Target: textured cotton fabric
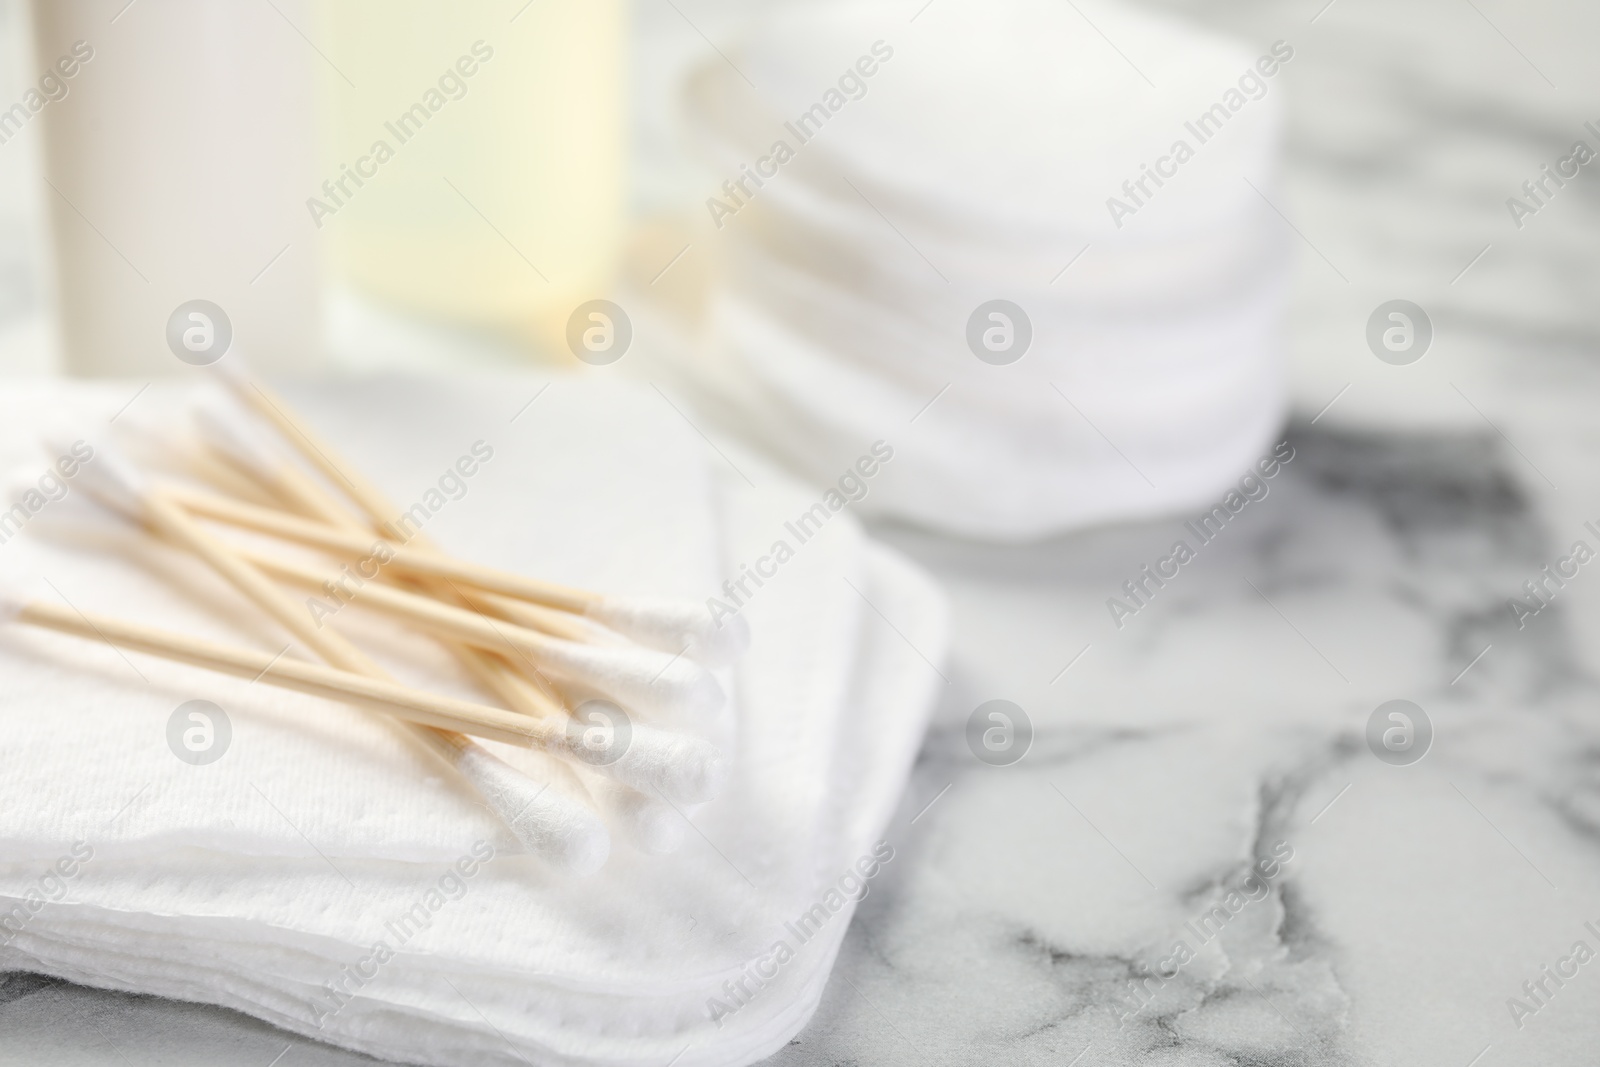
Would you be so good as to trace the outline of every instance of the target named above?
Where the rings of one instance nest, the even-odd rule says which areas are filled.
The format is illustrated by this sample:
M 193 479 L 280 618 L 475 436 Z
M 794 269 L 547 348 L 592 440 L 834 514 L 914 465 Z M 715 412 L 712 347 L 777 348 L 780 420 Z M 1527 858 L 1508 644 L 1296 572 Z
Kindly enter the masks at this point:
M 903 786 L 936 687 L 946 628 L 943 598 L 913 567 L 865 538 L 849 514 L 838 514 L 742 607 L 755 635 L 749 654 L 728 677 L 734 704 L 723 739 L 735 771 L 722 797 L 694 811 L 684 847 L 670 856 L 645 856 L 616 841 L 609 864 L 588 880 L 560 874 L 514 847 L 465 790 L 377 719 L 333 704 L 220 678 L 70 638 L 7 627 L 0 635 L 8 686 L 0 697 L 0 759 L 21 771 L 0 781 L 0 910 L 25 902 L 46 871 L 82 840 L 94 853 L 0 948 L 0 967 L 43 971 L 85 983 L 228 1005 L 293 1030 L 387 1058 L 441 1065 L 520 1062 L 742 1064 L 772 1053 L 795 1033 L 814 1010 L 854 904 L 835 887 L 872 852 Z M 719 459 L 653 392 L 557 379 L 531 409 L 509 420 L 542 383 L 517 381 L 461 391 L 397 380 L 296 397 L 297 406 L 398 501 L 420 498 L 444 468 L 480 439 L 495 448 L 464 493 L 430 518 L 427 531 L 456 553 L 575 584 L 619 591 L 706 598 L 733 562 L 759 556 L 816 494 L 746 460 L 758 487 L 709 469 Z M 179 558 L 164 563 L 196 585 L 188 598 L 148 576 L 122 549 L 161 557 L 166 550 L 111 536 L 94 552 L 64 533 L 42 538 L 48 512 L 2 550 L 80 606 L 276 650 L 285 642 L 266 625 L 241 627 L 229 594 Z M 209 766 L 184 765 L 166 748 L 166 720 L 178 703 L 200 697 L 225 707 L 235 731 L 229 752 Z M 438 651 L 365 619 L 354 606 L 332 620 L 364 643 L 392 636 L 382 658 L 413 681 L 471 693 Z M 121 400 L 114 391 L 75 390 L 64 398 L 88 414 Z M 785 925 L 823 901 L 823 918 L 803 943 Z M 759 962 L 764 973 L 734 1000 L 726 989 Z M 796 950 L 778 967 L 770 950 L 782 938 Z M 179 398 L 155 391 L 140 400 L 159 409 Z M 14 398 L 14 426 L 37 404 Z

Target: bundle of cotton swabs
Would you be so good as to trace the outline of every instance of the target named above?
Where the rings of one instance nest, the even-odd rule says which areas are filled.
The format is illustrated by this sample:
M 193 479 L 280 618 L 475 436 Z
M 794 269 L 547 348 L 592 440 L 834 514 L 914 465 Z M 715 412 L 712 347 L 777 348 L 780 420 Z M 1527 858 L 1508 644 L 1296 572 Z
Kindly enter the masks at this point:
M 708 721 L 726 701 L 712 668 L 730 663 L 743 653 L 749 634 L 738 617 L 716 626 L 695 602 L 596 594 L 451 557 L 419 532 L 403 541 L 393 521 L 401 511 L 298 419 L 282 399 L 236 369 L 221 376 L 229 388 L 196 405 L 199 451 L 183 458 L 202 485 L 149 478 L 107 442 L 76 478 L 103 518 L 133 524 L 200 560 L 318 661 L 214 642 L 13 594 L 0 594 L 0 609 L 12 620 L 343 702 L 390 717 L 464 777 L 528 851 L 579 874 L 597 871 L 609 857 L 612 831 L 650 853 L 671 851 L 683 837 L 683 808 L 712 800 L 726 775 L 721 753 L 707 741 L 675 728 Z M 330 621 L 315 617 L 289 590 L 311 590 L 388 616 L 440 641 L 498 703 L 482 704 L 399 684 Z M 544 752 L 537 775 L 510 766 L 477 743 L 475 736 Z M 71 434 L 53 431 L 45 445 L 58 455 L 70 449 Z M 359 563 L 365 576 L 358 588 L 340 579 Z M 327 559 L 321 567 L 304 562 L 308 549 Z

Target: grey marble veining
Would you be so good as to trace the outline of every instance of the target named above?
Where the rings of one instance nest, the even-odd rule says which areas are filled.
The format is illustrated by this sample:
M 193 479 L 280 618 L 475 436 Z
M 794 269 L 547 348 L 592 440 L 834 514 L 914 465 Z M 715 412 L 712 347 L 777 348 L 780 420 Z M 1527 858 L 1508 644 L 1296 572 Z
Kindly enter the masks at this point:
M 875 531 L 927 565 L 951 590 L 958 627 L 948 686 L 891 835 L 898 854 L 858 911 L 817 1017 L 774 1062 L 784 1064 L 1399 1064 L 1450 1067 L 1593 1063 L 1600 1032 L 1600 961 L 1557 985 L 1542 976 L 1600 925 L 1600 751 L 1593 651 L 1600 636 L 1600 571 L 1586 572 L 1520 631 L 1506 601 L 1600 517 L 1599 308 L 1600 185 L 1588 174 L 1517 231 L 1503 201 L 1599 115 L 1596 10 L 1577 3 L 1298 3 L 1170 1 L 1159 5 L 1253 40 L 1292 39 L 1300 54 L 1284 75 L 1293 115 L 1281 209 L 1302 234 L 1288 334 L 1300 420 L 1291 432 L 1297 457 L 1250 509 L 1119 631 L 1104 600 L 1181 535 L 1177 518 L 1003 550 L 956 543 L 901 528 Z M 0 986 L 0 1063 L 353 1063 L 361 1059 L 229 1013 L 12 976 Z M 1265 899 L 1247 904 L 1129 1019 L 1133 985 L 1279 841 L 1295 850 Z M 1372 306 L 1397 295 L 1423 302 L 1440 328 L 1434 353 L 1410 369 L 1378 365 L 1359 338 Z M 1038 732 L 1026 758 L 1007 768 L 982 766 L 966 747 L 965 724 L 975 705 L 998 696 L 1023 706 Z M 1437 729 L 1432 751 L 1413 767 L 1380 763 L 1363 738 L 1371 710 L 1394 697 L 1417 701 Z
M 1067 1062 L 1087 1048 L 1083 1063 L 1466 1063 L 1488 1045 L 1517 1062 L 1558 1060 L 1562 1027 L 1595 1037 L 1592 992 L 1576 985 L 1517 1030 L 1504 1003 L 1562 941 L 1540 941 L 1557 913 L 1578 937 L 1600 875 L 1592 810 L 1595 687 L 1556 614 L 1518 632 L 1505 597 L 1551 553 L 1538 516 L 1488 437 L 1322 432 L 1296 431 L 1296 456 L 1258 512 L 1240 518 L 1150 608 L 1118 632 L 1100 607 L 1134 542 L 1172 537 L 1177 521 L 1067 539 L 1031 550 L 1040 558 L 1023 572 L 1009 553 L 883 531 L 950 582 L 969 631 L 1017 630 L 1016 603 L 991 596 L 995 585 L 1022 586 L 1047 609 L 1062 664 L 1087 641 L 1091 650 L 1053 685 L 1038 667 L 1038 645 L 1011 650 L 1009 663 L 973 664 L 971 642 L 958 644 L 951 685 L 895 831 L 906 860 L 858 916 L 821 1014 L 779 1062 Z M 1040 731 L 1029 756 L 1011 768 L 982 767 L 966 748 L 965 717 L 1001 679 L 1036 678 L 1017 698 Z M 1394 696 L 1417 700 L 1439 731 L 1422 763 L 1396 768 L 1377 761 L 1362 735 L 1368 711 Z M 1408 943 L 1385 946 L 1419 999 L 1449 1006 L 1425 1024 L 1402 1003 L 1375 999 L 1352 955 L 1388 933 L 1388 909 L 1420 912 Z M 1506 912 L 1487 959 L 1442 985 L 1421 964 L 1460 937 L 1447 915 L 1463 907 Z M 1202 948 L 1194 923 L 1280 841 L 1295 849 L 1270 897 L 1246 905 Z M 1197 955 L 1129 1020 L 1132 984 L 1158 968 L 1181 938 Z M 1350 907 L 1353 882 L 1395 881 L 1405 896 L 1371 912 Z M 1388 851 L 1422 839 L 1442 854 L 1424 863 Z
M 899 853 L 856 916 L 819 1016 L 776 1061 L 810 1063 L 1084 1063 L 1463 1063 L 1485 1049 L 1510 1061 L 1585 1062 L 1561 1042 L 1593 1040 L 1600 980 L 1564 989 L 1518 1031 L 1504 1004 L 1600 912 L 1600 779 L 1595 770 L 1594 683 L 1575 654 L 1558 604 L 1519 632 L 1504 601 L 1556 548 L 1493 435 L 1331 431 L 1300 425 L 1288 435 L 1296 454 L 1270 487 L 1119 631 L 1103 604 L 1126 576 L 1185 531 L 1177 519 L 1091 532 L 1015 551 L 956 543 L 901 528 L 877 531 L 941 576 L 956 602 L 958 630 L 948 689 L 889 837 Z M 290 1038 L 222 1011 L 91 992 L 22 976 L 2 989 L 0 1062 L 117 1062 L 176 1053 L 189 1063 L 225 1046 L 232 1062 L 352 1063 L 356 1057 Z M 1413 767 L 1380 764 L 1361 735 L 1370 709 L 1395 695 L 1417 700 L 1438 729 L 1432 751 Z M 1038 731 L 1027 757 L 1011 767 L 982 766 L 968 748 L 964 726 L 973 706 L 999 695 L 1018 701 Z M 1281 841 L 1294 850 L 1266 898 L 1248 903 L 1203 945 L 1193 925 Z M 1181 938 L 1196 951 L 1174 978 L 1133 993 Z M 1470 929 L 1477 960 L 1442 976 L 1428 962 L 1459 947 Z

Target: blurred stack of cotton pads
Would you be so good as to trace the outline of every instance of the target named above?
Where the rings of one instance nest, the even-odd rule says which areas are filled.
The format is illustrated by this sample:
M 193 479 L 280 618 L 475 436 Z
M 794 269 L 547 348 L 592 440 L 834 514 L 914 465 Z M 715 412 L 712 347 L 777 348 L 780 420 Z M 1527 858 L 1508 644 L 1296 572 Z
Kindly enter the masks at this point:
M 755 635 L 748 655 L 724 681 L 735 703 L 723 740 L 733 771 L 723 795 L 701 808 L 674 807 L 685 841 L 667 856 L 618 847 L 600 873 L 581 879 L 525 853 L 476 795 L 396 731 L 358 710 L 35 630 L 0 628 L 0 969 L 38 971 L 97 986 L 225 1005 L 310 1036 L 401 1062 L 443 1065 L 737 1065 L 780 1050 L 815 1010 L 856 902 L 894 867 L 899 832 L 889 825 L 926 724 L 945 640 L 944 601 L 928 579 L 838 515 L 737 606 Z M 817 495 L 743 458 L 762 488 L 725 491 L 702 439 L 653 392 L 558 378 L 535 408 L 519 412 L 547 383 L 520 380 L 444 388 L 433 382 L 371 383 L 292 398 L 316 428 L 401 502 L 421 498 L 474 440 L 494 447 L 466 490 L 427 519 L 430 536 L 495 565 L 538 568 L 557 579 L 701 600 L 770 546 Z M 91 551 L 61 518 L 78 486 L 40 509 L 6 542 L 7 566 L 30 569 L 73 603 L 232 643 L 282 641 L 248 613 L 219 611 L 227 592 L 177 552 L 129 531 L 126 545 L 96 527 Z M 0 464 L 45 466 L 33 442 L 40 411 L 61 402 L 102 428 L 132 390 L 49 386 L 0 396 Z M 433 690 L 475 692 L 436 644 L 359 614 L 359 602 L 328 625 L 381 628 L 361 634 L 395 675 Z M 189 700 L 211 701 L 214 735 L 202 758 L 181 740 Z M 187 398 L 156 385 L 138 399 L 146 417 L 177 422 Z M 517 750 L 485 742 L 509 760 Z
M 1239 476 L 1277 430 L 1286 402 L 1275 330 L 1286 277 L 1285 223 L 1270 207 L 1290 42 L 1249 49 L 1154 14 L 1098 4 L 1000 0 L 983 4 L 931 4 L 909 22 L 910 7 L 873 2 L 794 5 L 753 28 L 742 45 L 699 70 L 688 89 L 688 107 L 707 159 L 726 183 L 706 189 L 705 220 L 727 269 L 714 305 L 712 350 L 683 363 L 703 402 L 813 478 L 831 480 L 875 439 L 896 451 L 862 506 L 974 537 L 1013 539 L 1196 504 Z

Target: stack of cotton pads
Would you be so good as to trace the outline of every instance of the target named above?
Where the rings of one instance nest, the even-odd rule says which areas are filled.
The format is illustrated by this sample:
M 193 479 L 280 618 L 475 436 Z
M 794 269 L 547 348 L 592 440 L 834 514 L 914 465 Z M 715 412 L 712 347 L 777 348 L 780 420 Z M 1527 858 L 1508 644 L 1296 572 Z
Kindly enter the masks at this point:
M 688 107 L 707 159 L 728 184 L 708 187 L 704 218 L 726 263 L 714 309 L 715 351 L 682 361 L 706 403 L 810 476 L 829 481 L 875 439 L 891 441 L 896 456 L 863 506 L 974 537 L 1023 539 L 1094 521 L 1143 515 L 1200 502 L 1239 475 L 1271 437 L 1284 413 L 1286 390 L 1274 331 L 1285 284 L 1285 224 L 1270 205 L 1290 43 L 1248 49 L 1151 13 L 1094 3 L 1000 0 L 983 4 L 930 4 L 910 23 L 905 5 L 874 2 L 794 5 L 756 26 L 742 45 L 707 63 L 688 87 Z M 993 319 L 996 299 L 1022 309 Z
M 938 677 L 921 656 L 939 660 L 945 641 L 944 602 L 926 580 L 839 515 L 739 609 L 755 636 L 738 668 L 721 672 L 733 718 L 721 737 L 732 775 L 715 802 L 674 812 L 687 830 L 681 849 L 663 856 L 618 846 L 602 871 L 584 879 L 528 854 L 472 792 L 370 714 L 33 629 L 0 632 L 0 763 L 0 968 L 40 971 L 95 985 L 227 1005 L 304 1034 L 390 1059 L 431 1064 L 742 1064 L 773 1053 L 801 1027 L 816 1005 L 854 904 L 894 855 L 887 824 L 914 757 Z M 742 561 L 760 555 L 814 496 L 769 471 L 731 492 L 707 466 L 705 443 L 653 394 L 561 379 L 520 416 L 540 382 L 446 390 L 433 383 L 371 383 L 295 400 L 308 419 L 400 502 L 429 499 L 457 458 L 481 440 L 494 452 L 426 518 L 428 536 L 472 559 L 577 585 L 704 601 Z M 61 521 L 83 486 L 71 478 L 66 498 L 32 512 L 4 547 L 9 566 L 33 570 L 64 599 L 222 641 L 259 644 L 276 639 L 255 616 L 219 609 L 221 585 L 172 548 L 140 534 L 93 530 L 88 545 Z M 473 695 L 472 682 L 429 640 L 352 610 L 336 618 L 405 683 Z M 77 406 L 84 425 L 103 425 L 133 390 L 50 387 L 0 398 L 0 462 L 38 464 L 36 413 L 56 401 Z M 227 740 L 213 762 L 184 759 L 179 709 L 200 698 L 225 712 Z M 176 421 L 189 398 L 154 387 L 137 401 L 147 419 Z M 900 637 L 862 603 L 862 594 L 905 635 Z

